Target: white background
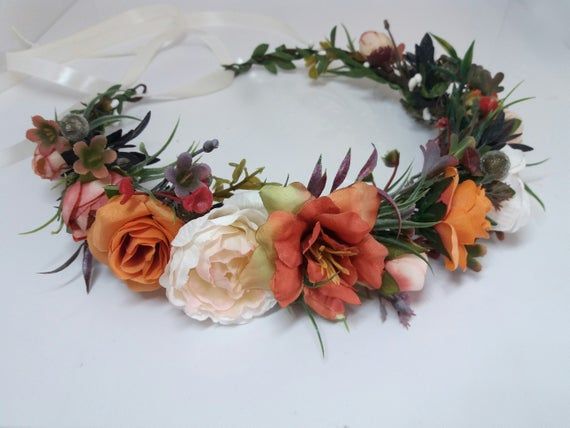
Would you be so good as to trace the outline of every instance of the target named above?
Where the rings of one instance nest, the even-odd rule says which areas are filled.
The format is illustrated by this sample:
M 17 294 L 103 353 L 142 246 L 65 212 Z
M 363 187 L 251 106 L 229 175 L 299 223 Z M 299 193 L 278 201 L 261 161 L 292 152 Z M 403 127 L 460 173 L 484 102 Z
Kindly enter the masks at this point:
M 0 426 L 374 427 L 378 426 L 519 427 L 570 427 L 570 395 L 568 186 L 570 98 L 570 36 L 566 28 L 570 15 L 567 1 L 401 2 L 224 1 L 178 1 L 183 10 L 234 10 L 272 15 L 292 25 L 310 41 L 326 36 L 333 25 L 342 22 L 356 35 L 365 30 L 381 28 L 381 19 L 390 18 L 396 38 L 411 47 L 429 30 L 450 40 L 461 53 L 476 38 L 475 62 L 505 73 L 507 88 L 524 79 L 517 95 L 538 97 L 515 108 L 524 118 L 525 142 L 537 148 L 529 157 L 532 162 L 548 157 L 551 161 L 528 172 L 528 181 L 547 203 L 546 214 L 537 209 L 532 225 L 502 242 L 491 242 L 482 273 L 449 274 L 438 266 L 421 294 L 413 298 L 416 315 L 409 331 L 400 326 L 394 313 L 382 324 L 377 301 L 371 301 L 349 314 L 350 334 L 340 325 L 320 322 L 327 352 L 323 360 L 310 321 L 300 313 L 279 310 L 240 328 L 196 323 L 168 304 L 162 292 L 146 295 L 133 293 L 100 267 L 90 296 L 85 294 L 78 263 L 60 275 L 44 277 L 33 273 L 51 268 L 65 260 L 75 247 L 67 235 L 53 236 L 47 231 L 27 238 L 16 234 L 50 218 L 56 196 L 48 183 L 33 176 L 27 160 L 2 171 L 0 283 Z M 373 141 L 382 152 L 397 146 L 405 162 L 421 163 L 419 148 L 432 134 L 407 117 L 390 91 L 369 82 L 336 80 L 311 83 L 302 70 L 275 77 L 260 69 L 237 79 L 229 89 L 210 96 L 175 102 L 138 106 L 130 111 L 139 115 L 152 108 L 153 120 L 142 138 L 149 147 L 159 147 L 179 116 L 182 122 L 170 158 L 192 141 L 217 137 L 223 146 L 208 158 L 216 171 L 227 172 L 226 162 L 246 157 L 252 166 L 267 165 L 268 179 L 283 180 L 288 172 L 296 179 L 306 180 L 320 152 L 330 172 L 335 168 L 350 145 L 357 165 L 368 156 Z M 1 145 L 5 147 L 21 140 L 33 114 L 49 116 L 72 105 L 79 95 L 46 84 L 30 81 L 0 95 Z M 216 66 L 205 50 L 188 41 L 158 57 L 143 79 L 158 91 Z M 76 2 L 39 41 L 50 41 L 143 2 L 100 0 Z M 237 56 L 246 57 L 260 41 L 292 42 L 280 35 L 240 29 L 215 30 Z M 125 61 L 83 62 L 77 66 L 111 80 L 120 78 Z M 21 2 L 29 29 L 44 22 L 50 2 Z M 5 9 L 17 2 L 2 2 Z

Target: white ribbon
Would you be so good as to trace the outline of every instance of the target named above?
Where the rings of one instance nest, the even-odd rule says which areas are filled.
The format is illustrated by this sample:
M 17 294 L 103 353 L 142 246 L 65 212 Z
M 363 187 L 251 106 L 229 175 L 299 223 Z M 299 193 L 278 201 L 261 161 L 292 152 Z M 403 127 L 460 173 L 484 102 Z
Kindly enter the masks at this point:
M 234 63 L 234 59 L 225 45 L 219 38 L 204 31 L 209 27 L 244 27 L 257 30 L 278 31 L 304 44 L 302 38 L 289 26 L 271 17 L 230 12 L 203 12 L 184 14 L 176 7 L 160 5 L 132 9 L 72 35 L 44 45 L 32 45 L 29 49 L 6 53 L 7 72 L 0 74 L 0 94 L 29 77 L 40 79 L 79 92 L 85 96 L 92 96 L 119 82 L 124 87 L 134 86 L 159 52 L 173 46 L 179 41 L 190 35 L 199 39 L 217 59 L 220 64 Z M 148 93 L 143 96 L 149 100 L 170 100 L 201 96 L 224 89 L 232 83 L 234 76 L 233 72 L 219 68 L 208 74 L 159 94 Z M 132 55 L 131 64 L 124 76 L 116 82 L 110 82 L 79 70 L 67 64 L 71 61 L 86 58 L 111 58 Z M 7 166 L 29 157 L 32 153 L 33 144 L 24 140 L 0 152 L 0 166 Z M 128 45 L 127 49 L 119 50 L 123 45 Z

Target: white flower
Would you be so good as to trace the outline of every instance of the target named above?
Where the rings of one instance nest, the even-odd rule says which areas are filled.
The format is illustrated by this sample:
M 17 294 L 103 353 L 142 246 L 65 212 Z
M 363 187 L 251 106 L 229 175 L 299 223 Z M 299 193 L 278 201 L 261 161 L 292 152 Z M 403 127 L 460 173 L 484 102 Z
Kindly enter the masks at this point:
M 188 223 L 181 228 L 172 243 L 171 258 L 159 283 L 166 288 L 167 296 L 171 303 L 182 308 L 189 317 L 202 321 L 208 318 L 222 324 L 242 324 L 264 313 L 274 306 L 275 300 L 270 289 L 271 269 L 252 268 L 253 253 L 257 245 L 255 237 L 256 231 L 267 219 L 267 214 L 258 192 L 248 191 L 234 196 L 224 202 L 224 206 L 213 210 L 206 215 Z
M 428 108 L 427 107 L 422 110 L 422 117 L 424 121 L 428 122 L 432 120 L 432 116 Z
M 502 202 L 500 210 L 493 209 L 488 215 L 491 220 L 497 224 L 492 227 L 493 230 L 509 233 L 514 233 L 529 222 L 531 217 L 531 201 L 529 196 L 524 187 L 524 183 L 518 174 L 526 167 L 526 162 L 523 152 L 513 149 L 507 145 L 502 149 L 509 157 L 511 167 L 507 176 L 502 181 L 511 187 L 515 192 L 514 196 L 508 200 Z
M 422 82 L 422 76 L 420 73 L 417 73 L 409 80 L 408 85 L 409 91 L 411 92 L 417 87 L 415 86 L 420 86 Z

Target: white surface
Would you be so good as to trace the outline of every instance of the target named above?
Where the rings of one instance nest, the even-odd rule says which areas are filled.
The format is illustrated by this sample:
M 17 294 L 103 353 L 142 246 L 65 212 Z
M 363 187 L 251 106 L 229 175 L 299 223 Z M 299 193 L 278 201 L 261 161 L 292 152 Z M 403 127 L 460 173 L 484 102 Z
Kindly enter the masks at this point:
M 525 121 L 525 141 L 537 148 L 529 159 L 552 158 L 545 166 L 533 169 L 532 185 L 549 206 L 546 215 L 537 211 L 533 224 L 504 242 L 491 244 L 481 274 L 449 274 L 438 268 L 413 306 L 417 314 L 409 331 L 401 327 L 393 313 L 383 325 L 376 300 L 350 314 L 350 335 L 339 325 L 320 323 L 328 352 L 323 361 L 312 326 L 302 314 L 279 311 L 238 328 L 196 323 L 168 304 L 162 293 L 135 295 L 100 267 L 92 293 L 86 296 L 77 264 L 60 275 L 46 277 L 33 274 L 59 264 L 74 248 L 67 235 L 53 237 L 47 232 L 28 237 L 15 235 L 48 219 L 56 194 L 49 191 L 50 185 L 33 176 L 26 161 L 0 172 L 3 187 L 0 229 L 2 237 L 0 303 L 0 426 L 112 426 L 281 427 L 464 426 L 561 427 L 570 425 L 569 250 L 567 226 L 570 98 L 568 87 L 570 63 L 567 2 L 484 1 L 471 4 L 454 1 L 422 2 L 325 2 L 308 5 L 299 0 L 284 2 L 178 2 L 187 10 L 228 10 L 253 11 L 281 18 L 309 39 L 320 40 L 335 23 L 344 22 L 356 37 L 362 31 L 379 27 L 382 18 L 389 18 L 397 38 L 411 46 L 426 31 L 435 31 L 464 51 L 472 38 L 477 38 L 475 61 L 506 74 L 507 88 L 525 79 L 518 96 L 536 95 L 538 99 L 516 106 Z M 289 171 L 294 178 L 306 180 L 319 152 L 331 171 L 351 145 L 356 165 L 368 156 L 371 141 L 384 151 L 398 146 L 405 162 L 420 159 L 419 146 L 431 135 L 406 116 L 390 91 L 367 82 L 343 81 L 311 83 L 301 70 L 276 77 L 260 70 L 238 79 L 230 89 L 208 97 L 137 107 L 130 111 L 141 114 L 151 107 L 154 119 L 142 139 L 154 148 L 167 136 L 178 116 L 183 120 L 177 139 L 180 149 L 193 140 L 218 137 L 223 146 L 209 158 L 216 171 L 226 171 L 225 162 L 246 157 L 253 166 L 266 164 L 270 179 L 283 179 Z M 47 116 L 72 104 L 77 96 L 31 81 L 0 96 L 3 146 L 19 141 L 30 124 L 29 117 L 37 113 Z M 145 80 L 159 91 L 172 81 L 205 70 L 214 63 L 204 50 L 186 44 L 160 56 Z M 102 0 L 95 2 L 79 1 L 43 39 L 49 41 L 140 3 Z M 283 42 L 279 35 L 232 29 L 218 32 L 238 56 L 245 57 L 260 41 Z M 108 78 L 119 78 L 121 62 L 82 64 Z

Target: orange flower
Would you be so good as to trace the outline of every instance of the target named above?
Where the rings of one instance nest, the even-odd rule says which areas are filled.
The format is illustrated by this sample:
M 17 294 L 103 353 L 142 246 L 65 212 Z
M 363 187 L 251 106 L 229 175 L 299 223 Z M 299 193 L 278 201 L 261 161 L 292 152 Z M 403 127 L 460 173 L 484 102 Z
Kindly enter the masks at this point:
M 440 199 L 447 207 L 446 215 L 441 222 L 435 227 L 449 256 L 445 258 L 445 265 L 448 270 L 453 271 L 460 267 L 464 272 L 467 267 L 467 251 L 464 245 L 473 245 L 478 238 L 489 238 L 487 231 L 491 228 L 490 222 L 486 219 L 486 215 L 492 209 L 492 204 L 485 195 L 485 190 L 471 180 L 466 180 L 460 183 L 458 173 L 455 168 L 447 168 L 445 172 L 446 177 L 451 177 L 452 181 L 450 185 L 443 193 Z
M 183 223 L 176 217 L 171 209 L 165 205 L 150 198 L 146 195 L 134 195 L 122 205 L 120 196 L 113 198 L 105 205 L 97 210 L 95 220 L 88 232 L 87 239 L 89 249 L 95 258 L 100 262 L 108 265 L 117 277 L 124 281 L 133 291 L 152 291 L 160 287 L 158 281 L 164 270 L 170 258 L 170 243 Z
M 302 295 L 305 303 L 320 315 L 328 319 L 344 319 L 345 303 L 359 304 L 360 300 L 355 290 L 356 283 L 374 289 L 380 288 L 387 249 L 369 234 L 375 223 L 380 201 L 376 187 L 360 182 L 346 188 L 338 190 L 325 197 L 314 198 L 299 182 L 286 187 L 271 185 L 265 186 L 260 192 L 265 206 L 270 214 L 268 220 L 258 231 L 257 238 L 261 245 L 256 258 L 262 266 L 269 264 L 273 268 L 271 286 L 276 299 L 282 307 L 286 307 Z

